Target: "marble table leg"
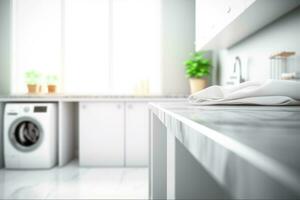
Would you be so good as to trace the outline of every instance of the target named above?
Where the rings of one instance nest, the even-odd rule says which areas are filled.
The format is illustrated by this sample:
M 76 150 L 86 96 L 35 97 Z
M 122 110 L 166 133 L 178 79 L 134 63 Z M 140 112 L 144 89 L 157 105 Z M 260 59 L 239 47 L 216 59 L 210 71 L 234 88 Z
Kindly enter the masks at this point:
M 151 156 L 150 154 L 150 179 L 149 177 L 150 185 L 150 199 L 167 199 L 167 179 L 166 181 L 167 175 L 167 160 L 166 162 L 167 156 L 167 130 L 163 123 L 159 119 L 159 118 L 151 112 L 150 116 L 152 126 L 151 130 L 150 147 Z
M 193 156 L 182 144 L 180 141 L 176 139 L 175 144 L 175 199 L 230 199 L 230 197 L 226 191 L 225 191 L 205 169 Z
M 176 178 L 175 158 L 176 154 L 175 153 L 176 139 L 170 130 L 168 128 L 167 133 L 167 199 L 176 199 L 176 186 L 175 184 Z
M 215 180 L 193 156 L 181 142 L 177 139 L 171 129 L 168 129 L 156 115 L 150 112 L 150 125 L 151 123 L 150 132 L 150 154 L 149 185 L 150 199 L 228 199 L 229 195 Z

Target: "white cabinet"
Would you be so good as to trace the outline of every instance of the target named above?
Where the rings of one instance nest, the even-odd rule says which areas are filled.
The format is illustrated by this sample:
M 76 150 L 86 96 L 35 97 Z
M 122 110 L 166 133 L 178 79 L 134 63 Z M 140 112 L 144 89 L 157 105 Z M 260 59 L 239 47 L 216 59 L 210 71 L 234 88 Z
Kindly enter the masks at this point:
M 79 105 L 79 160 L 81 166 L 96 166 L 143 167 L 148 166 L 149 150 L 149 124 L 148 101 L 123 101 L 121 102 L 81 102 Z M 174 101 L 183 101 L 181 98 Z
M 146 102 L 132 102 L 134 103 L 126 102 L 126 112 L 125 116 L 126 126 L 125 133 L 126 137 L 125 138 L 126 166 L 130 167 L 139 166 L 148 166 L 148 156 L 149 134 L 149 117 L 148 110 Z
M 129 102 L 107 103 L 103 102 L 95 103 L 88 102 L 86 103 L 80 103 L 79 126 L 79 158 L 81 166 L 126 166 L 130 167 L 143 166 L 148 166 L 148 145 L 149 141 L 148 136 L 149 127 L 147 102 Z
M 204 46 L 211 40 L 219 33 L 229 24 L 236 19 L 239 15 L 245 11 L 247 7 L 248 7 L 256 1 L 254 0 L 225 0 L 221 1 L 217 0 L 196 0 L 196 50 L 200 49 Z
M 79 118 L 79 160 L 81 166 L 124 166 L 124 103 L 120 102 L 100 102 L 98 103 L 89 102 L 85 103 L 80 103 Z
M 227 1 L 211 0 L 196 0 L 196 34 L 196 49 L 200 49 L 203 46 L 217 34 L 227 21 L 227 17 L 224 17 L 224 13 L 226 13 L 228 8 Z
M 296 8 L 300 5 L 300 1 L 290 0 L 280 0 L 276 1 L 268 0 L 221 0 L 196 0 L 196 40 L 195 44 L 196 50 L 206 50 L 230 48 L 231 47 L 262 28 L 289 12 Z

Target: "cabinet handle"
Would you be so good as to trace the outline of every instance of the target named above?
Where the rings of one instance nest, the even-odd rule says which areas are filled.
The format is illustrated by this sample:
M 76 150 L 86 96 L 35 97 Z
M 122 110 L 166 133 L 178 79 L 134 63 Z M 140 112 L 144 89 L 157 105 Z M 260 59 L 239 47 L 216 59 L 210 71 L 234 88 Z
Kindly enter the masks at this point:
M 117 109 L 121 109 L 122 105 L 121 107 L 121 104 L 117 104 Z
M 231 7 L 229 5 L 226 12 L 227 13 L 229 14 L 231 11 Z
M 133 108 L 132 104 L 129 104 L 128 107 L 128 109 L 132 109 Z
M 84 103 L 81 107 L 82 109 L 86 109 L 86 105 Z

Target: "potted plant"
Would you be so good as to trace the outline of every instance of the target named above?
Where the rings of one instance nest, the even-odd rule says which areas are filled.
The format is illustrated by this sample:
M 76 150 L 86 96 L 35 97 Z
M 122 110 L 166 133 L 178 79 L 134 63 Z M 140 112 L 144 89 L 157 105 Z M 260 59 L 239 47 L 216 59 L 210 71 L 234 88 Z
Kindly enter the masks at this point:
M 39 93 L 41 88 L 40 87 L 39 83 L 41 76 L 41 74 L 34 70 L 30 70 L 25 73 L 25 77 L 27 85 L 28 93 L 34 94 Z
M 187 77 L 189 77 L 190 83 L 191 92 L 192 94 L 203 89 L 207 86 L 207 77 L 210 73 L 211 62 L 209 59 L 205 58 L 205 52 L 200 51 L 192 54 L 191 58 L 185 62 L 185 69 Z
M 47 78 L 48 89 L 48 93 L 56 93 L 57 89 L 57 87 L 58 77 L 55 75 L 48 75 Z

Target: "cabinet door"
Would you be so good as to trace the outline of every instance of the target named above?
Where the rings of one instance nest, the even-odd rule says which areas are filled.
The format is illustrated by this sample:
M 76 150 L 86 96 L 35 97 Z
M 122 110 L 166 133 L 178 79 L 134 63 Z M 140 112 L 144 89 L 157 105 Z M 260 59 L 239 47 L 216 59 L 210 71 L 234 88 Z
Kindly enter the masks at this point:
M 126 133 L 126 142 L 125 140 L 126 148 L 126 166 L 148 166 L 148 155 L 149 135 L 148 137 L 149 131 L 149 121 L 147 103 L 143 102 L 135 102 L 131 103 L 126 103 L 126 130 L 125 135 Z
M 223 27 L 223 25 L 227 19 L 224 13 L 225 12 L 227 8 L 228 0 L 218 1 L 220 0 L 196 0 L 196 8 L 195 12 L 196 18 L 196 50 L 200 49 L 214 37 Z
M 124 103 L 107 103 L 103 102 L 99 103 L 92 103 L 80 103 L 79 126 L 80 133 L 79 142 L 79 158 L 81 166 L 124 166 Z
M 256 1 L 254 0 L 221 0 L 223 1 L 217 0 L 196 0 L 196 50 L 200 50 L 204 45 L 208 43 L 227 26 L 231 23 L 240 15 L 245 11 L 247 7 L 248 7 Z

